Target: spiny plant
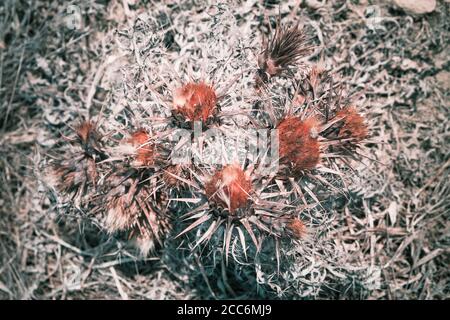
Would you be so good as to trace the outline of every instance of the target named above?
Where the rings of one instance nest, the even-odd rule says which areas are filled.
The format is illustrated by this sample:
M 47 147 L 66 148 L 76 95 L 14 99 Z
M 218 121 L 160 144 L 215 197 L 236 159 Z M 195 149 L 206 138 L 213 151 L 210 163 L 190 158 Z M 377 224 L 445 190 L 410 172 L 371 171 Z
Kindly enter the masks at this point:
M 278 25 L 273 34 L 268 39 L 263 36 L 262 39 L 262 50 L 258 57 L 258 64 L 259 68 L 256 77 L 256 84 L 258 87 L 267 82 L 273 77 L 279 76 L 283 73 L 289 71 L 289 68 L 295 66 L 300 58 L 303 58 L 310 54 L 313 47 L 308 42 L 307 34 L 301 29 L 300 29 L 298 24 L 293 26 L 282 26 L 280 20 L 278 20 Z
M 100 135 L 96 128 L 97 124 L 91 121 L 84 121 L 75 126 L 75 136 L 71 138 L 63 137 L 63 139 L 70 142 L 68 156 L 64 159 L 56 159 L 49 171 L 49 177 L 52 179 L 51 184 L 66 198 L 72 200 L 78 204 L 81 204 L 83 199 L 90 195 L 89 191 L 89 187 L 96 187 L 98 177 L 96 163 L 105 157 Z
M 67 161 L 56 159 L 51 166 L 51 182 L 64 201 L 94 213 L 110 234 L 124 233 L 137 244 L 144 255 L 177 240 L 177 249 L 208 256 L 217 249 L 221 252 L 228 266 L 230 254 L 236 263 L 241 263 L 241 255 L 247 260 L 251 251 L 255 260 L 262 251 L 272 247 L 279 267 L 286 239 L 295 242 L 311 241 L 313 225 L 320 225 L 327 199 L 334 193 L 345 193 L 347 171 L 343 167 L 351 167 L 351 160 L 359 159 L 361 145 L 368 136 L 368 127 L 365 117 L 347 97 L 338 76 L 327 71 L 321 63 L 308 67 L 302 62 L 313 50 L 306 32 L 297 25 L 283 25 L 279 19 L 277 26 L 263 41 L 252 67 L 236 71 L 231 78 L 222 81 L 215 71 L 211 79 L 189 75 L 189 80 L 169 81 L 166 77 L 170 70 L 153 73 L 156 85 L 148 86 L 152 108 L 128 108 L 110 117 L 99 114 L 96 124 L 89 119 L 77 127 L 71 142 L 74 146 Z M 244 108 L 237 101 L 235 92 L 237 79 L 254 79 L 246 93 L 240 97 Z M 261 135 L 253 133 L 264 129 L 276 142 L 255 155 L 251 150 L 260 150 Z M 229 144 L 221 137 L 233 132 L 245 140 L 246 144 Z M 204 161 L 218 150 L 220 161 Z M 179 129 L 194 129 L 194 133 L 179 135 Z M 86 201 L 73 201 L 75 197 L 89 197 Z M 262 247 L 265 240 L 272 241 L 273 245 Z M 178 161 L 181 153 L 188 161 Z M 217 88 L 214 83 L 222 85 L 219 94 Z M 120 125 L 108 124 L 109 120 Z

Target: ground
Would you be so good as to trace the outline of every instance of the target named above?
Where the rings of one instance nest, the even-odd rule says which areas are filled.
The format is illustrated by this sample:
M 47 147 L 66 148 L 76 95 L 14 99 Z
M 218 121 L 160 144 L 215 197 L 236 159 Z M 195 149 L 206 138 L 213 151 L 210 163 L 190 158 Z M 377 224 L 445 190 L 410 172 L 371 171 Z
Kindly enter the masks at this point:
M 449 3 L 440 0 L 432 13 L 413 15 L 388 2 L 368 1 L 290 1 L 278 6 L 277 1 L 252 0 L 240 5 L 226 6 L 239 24 L 261 25 L 269 16 L 276 17 L 280 11 L 283 20 L 297 19 L 310 28 L 317 48 L 309 61 L 323 61 L 342 76 L 351 93 L 357 93 L 371 121 L 372 137 L 369 147 L 370 151 L 358 178 L 360 182 L 337 208 L 329 237 L 346 255 L 346 264 L 368 268 L 364 280 L 356 267 L 354 276 L 349 268 L 344 277 L 319 290 L 287 293 L 259 284 L 237 293 L 238 297 L 357 299 L 449 299 L 449 211 L 449 102 L 448 98 L 449 80 Z M 45 160 L 63 132 L 91 107 L 98 109 L 111 107 L 111 101 L 120 104 L 112 88 L 121 74 L 107 58 L 116 55 L 121 43 L 114 38 L 122 30 L 131 30 L 138 16 L 157 7 L 165 13 L 167 21 L 179 16 L 195 17 L 212 6 L 203 2 L 169 1 L 167 6 L 150 1 L 72 1 L 73 8 L 65 1 L 21 1 L 5 0 L 0 8 L 0 299 L 119 299 L 123 298 L 178 299 L 230 297 L 198 275 L 192 278 L 187 271 L 192 265 L 181 265 L 175 269 L 167 266 L 160 253 L 144 260 L 122 249 L 122 243 L 102 232 L 87 219 L 62 213 L 64 209 L 55 206 L 41 182 Z M 163 41 L 176 53 L 189 45 L 172 30 L 165 33 Z M 81 10 L 81 21 L 70 19 L 74 10 Z

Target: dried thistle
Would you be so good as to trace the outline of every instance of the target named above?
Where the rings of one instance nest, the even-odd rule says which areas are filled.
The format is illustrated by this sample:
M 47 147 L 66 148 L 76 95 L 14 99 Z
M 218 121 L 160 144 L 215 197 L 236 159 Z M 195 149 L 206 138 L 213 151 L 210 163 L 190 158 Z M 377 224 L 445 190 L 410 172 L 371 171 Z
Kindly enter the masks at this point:
M 119 145 L 111 148 L 111 162 L 113 166 L 109 174 L 104 177 L 101 189 L 101 194 L 98 198 L 96 210 L 105 214 L 104 224 L 105 228 L 110 234 L 118 232 L 128 234 L 144 256 L 158 245 L 161 245 L 171 229 L 171 217 L 167 202 L 166 190 L 161 186 L 161 168 L 166 166 L 165 161 L 167 153 L 160 140 L 153 136 L 146 130 L 141 128 L 136 130 L 120 141 Z
M 78 193 L 78 191 L 85 192 L 85 187 L 90 184 L 94 186 L 97 174 L 94 160 L 90 158 L 86 158 L 83 156 L 76 157 L 78 158 L 65 160 L 59 162 L 53 166 L 53 174 L 56 179 L 56 186 L 59 191 L 70 194 L 71 193 Z
M 282 26 L 279 20 L 274 35 L 267 39 L 263 37 L 262 46 L 262 51 L 258 58 L 258 64 L 259 68 L 256 80 L 257 87 L 260 87 L 262 83 L 267 83 L 271 77 L 279 76 L 284 71 L 288 70 L 288 68 L 295 65 L 298 61 L 300 59 L 309 55 L 312 51 L 312 47 L 309 43 L 306 33 L 301 29 L 300 29 L 298 24 L 290 27 Z
M 293 169 L 298 172 L 315 168 L 319 162 L 320 158 L 320 146 L 318 138 L 318 131 L 319 124 L 317 118 L 311 117 L 303 121 L 296 117 L 291 116 L 282 120 L 277 126 L 279 137 L 279 149 L 280 161 L 291 164 Z
M 192 122 L 195 121 L 202 121 L 205 123 L 211 118 L 215 116 L 217 112 L 217 97 L 214 89 L 210 86 L 202 82 L 198 83 L 188 83 L 181 88 L 176 90 L 173 95 L 173 101 L 174 115 L 177 119 L 181 116 L 184 121 Z
M 131 238 L 136 239 L 143 254 L 145 254 L 157 244 L 161 245 L 171 228 L 170 218 L 170 214 L 166 204 L 166 200 L 163 193 L 156 190 L 155 181 L 147 171 L 132 169 L 119 171 L 107 178 L 107 186 L 111 188 L 104 197 L 104 204 L 106 207 L 105 227 L 111 233 L 122 231 L 128 232 Z
M 338 137 L 342 139 L 351 139 L 355 142 L 359 142 L 363 140 L 367 137 L 368 133 L 368 129 L 366 124 L 362 115 L 358 113 L 355 107 L 346 107 L 337 112 L 336 118 L 342 118 L 342 125 L 339 129 Z
M 220 205 L 229 210 L 232 215 L 237 208 L 243 208 L 248 204 L 249 194 L 251 191 L 251 183 L 243 170 L 238 165 L 230 165 L 217 172 L 205 186 L 205 191 L 209 200 L 214 202 L 219 205 Z
M 207 198 L 208 202 L 203 204 L 182 216 L 183 220 L 196 219 L 176 236 L 178 237 L 192 230 L 197 229 L 194 248 L 202 244 L 209 243 L 213 239 L 218 240 L 223 233 L 223 253 L 227 262 L 232 242 L 240 245 L 240 249 L 246 257 L 249 237 L 257 251 L 261 250 L 261 245 L 266 237 L 277 240 L 286 234 L 286 222 L 291 218 L 286 218 L 286 214 L 290 215 L 289 211 L 293 207 L 285 203 L 266 200 L 266 193 L 271 194 L 275 191 L 266 187 L 272 181 L 250 167 L 245 170 L 234 163 L 219 170 L 205 180 L 202 192 Z M 276 257 L 280 256 L 278 251 Z
M 96 161 L 104 157 L 101 142 L 101 136 L 98 132 L 94 123 L 90 121 L 83 121 L 75 129 L 76 136 L 72 141 L 73 145 L 70 149 L 71 153 L 67 159 L 57 161 L 52 165 L 49 176 L 52 184 L 61 192 L 69 195 L 70 199 L 77 198 L 77 203 L 79 203 L 82 196 L 87 193 L 88 186 L 95 186 L 98 175 L 96 165 Z

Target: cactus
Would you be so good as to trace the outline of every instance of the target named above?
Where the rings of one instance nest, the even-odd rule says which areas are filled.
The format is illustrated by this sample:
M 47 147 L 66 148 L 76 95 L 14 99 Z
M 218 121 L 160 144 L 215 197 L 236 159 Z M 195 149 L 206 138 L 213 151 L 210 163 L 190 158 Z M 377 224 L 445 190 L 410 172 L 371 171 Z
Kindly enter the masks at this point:
M 159 86 L 148 86 L 153 106 L 151 110 L 138 106 L 114 115 L 99 115 L 102 125 L 87 120 L 75 130 L 73 142 L 77 147 L 67 160 L 56 161 L 52 167 L 53 184 L 65 201 L 88 195 L 90 200 L 75 204 L 95 212 L 107 232 L 113 234 L 122 232 L 137 245 L 143 256 L 176 241 L 178 250 L 194 251 L 201 247 L 200 255 L 206 256 L 219 248 L 228 266 L 232 245 L 248 259 L 248 252 L 254 252 L 257 261 L 258 254 L 272 247 L 279 267 L 284 252 L 279 246 L 287 245 L 285 239 L 295 242 L 308 240 L 314 224 L 321 224 L 320 218 L 306 213 L 311 211 L 322 212 L 328 210 L 323 206 L 332 192 L 346 193 L 342 186 L 346 171 L 340 171 L 341 166 L 349 165 L 348 159 L 358 159 L 360 146 L 368 136 L 368 127 L 364 118 L 355 105 L 350 105 L 342 92 L 338 76 L 330 73 L 320 63 L 307 68 L 300 60 L 307 58 L 313 48 L 304 31 L 298 25 L 286 26 L 279 21 L 276 29 L 260 47 L 257 61 L 253 61 L 253 67 L 239 71 L 226 81 L 211 81 L 217 85 L 209 85 L 207 80 L 188 81 L 169 85 L 171 79 L 163 79 L 171 70 L 154 75 Z M 263 129 L 276 133 L 278 143 L 251 157 L 236 157 L 227 163 L 222 163 L 222 158 L 230 155 L 232 147 L 226 144 L 219 138 L 209 135 L 211 128 L 216 133 L 225 134 L 243 129 L 242 137 L 248 142 L 238 147 L 237 154 L 245 154 L 257 149 L 259 138 L 255 140 L 254 132 Z M 214 163 L 200 161 L 211 145 L 227 151 Z M 242 108 L 236 98 L 238 89 L 234 79 L 254 79 L 247 87 Z M 178 129 L 194 129 L 203 126 L 192 144 L 190 133 L 184 139 L 172 139 Z M 173 153 L 181 148 L 189 148 L 190 162 L 178 163 Z M 261 247 L 266 239 L 273 239 L 274 246 Z M 276 90 L 280 90 L 287 97 L 284 104 Z M 268 164 L 276 169 L 267 171 L 261 169 Z M 239 262 L 238 254 L 232 254 L 234 262 Z M 222 108 L 231 106 L 232 112 L 227 112 Z

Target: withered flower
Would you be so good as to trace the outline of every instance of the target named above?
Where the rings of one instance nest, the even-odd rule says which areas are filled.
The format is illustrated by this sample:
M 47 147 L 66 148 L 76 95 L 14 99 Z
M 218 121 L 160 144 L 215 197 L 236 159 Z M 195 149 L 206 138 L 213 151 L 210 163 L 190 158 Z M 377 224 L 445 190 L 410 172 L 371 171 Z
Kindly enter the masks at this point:
M 266 83 L 272 77 L 278 76 L 284 71 L 298 62 L 298 60 L 309 55 L 312 51 L 312 47 L 309 43 L 306 33 L 296 25 L 290 27 L 282 26 L 279 21 L 274 33 L 275 34 L 267 39 L 263 37 L 262 51 L 258 58 L 258 63 L 259 69 L 256 79 L 256 83 L 258 87 L 263 83 Z
M 167 201 L 162 193 L 155 190 L 154 184 L 149 179 L 144 172 L 138 171 L 134 169 L 120 171 L 110 176 L 107 180 L 108 185 L 112 187 L 105 196 L 106 216 L 105 221 L 106 229 L 111 233 L 119 231 L 125 231 L 129 232 L 131 238 L 136 239 L 143 253 L 148 250 L 154 248 L 156 244 L 161 244 L 167 235 L 171 228 L 170 219 L 170 214 L 166 206 Z
M 65 193 L 73 198 L 82 196 L 86 193 L 87 187 L 96 185 L 97 176 L 96 161 L 101 159 L 104 155 L 102 150 L 101 137 L 97 131 L 94 123 L 90 121 L 83 121 L 75 129 L 76 138 L 74 140 L 74 145 L 70 148 L 71 154 L 67 159 L 60 160 L 53 164 L 50 171 L 50 178 L 54 186 L 60 191 Z
M 59 191 L 70 194 L 71 193 L 78 193 L 79 191 L 84 192 L 87 185 L 94 185 L 96 180 L 97 174 L 94 160 L 83 156 L 72 159 L 62 160 L 53 166 L 53 175 L 55 179 L 55 185 Z

